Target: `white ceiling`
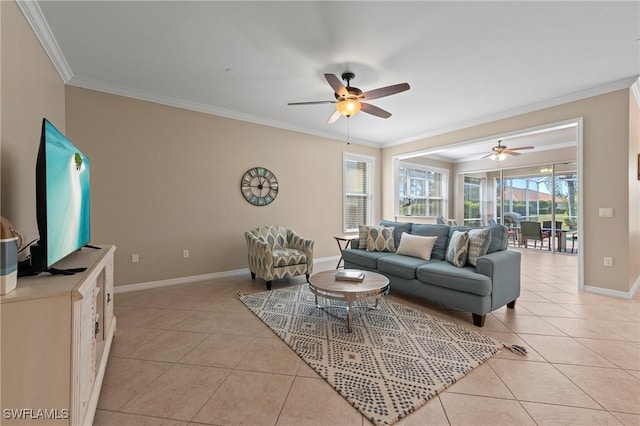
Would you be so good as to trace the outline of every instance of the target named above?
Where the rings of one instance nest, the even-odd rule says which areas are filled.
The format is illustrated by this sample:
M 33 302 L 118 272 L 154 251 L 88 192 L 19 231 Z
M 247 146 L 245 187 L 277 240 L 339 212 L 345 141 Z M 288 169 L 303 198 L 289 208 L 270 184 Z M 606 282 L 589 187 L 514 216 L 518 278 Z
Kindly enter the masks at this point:
M 348 129 L 351 141 L 378 146 L 388 146 L 629 86 L 640 73 L 640 2 L 495 2 L 303 1 L 299 2 L 143 1 L 74 1 L 62 2 L 44 0 L 19 3 L 67 84 L 75 85 L 346 141 Z M 288 102 L 333 100 L 333 91 L 323 77 L 324 72 L 339 75 L 347 69 L 357 74 L 351 84 L 365 91 L 402 82 L 412 85 L 409 91 L 369 102 L 394 114 L 386 120 L 363 113 L 327 125 L 335 105 L 286 106 Z

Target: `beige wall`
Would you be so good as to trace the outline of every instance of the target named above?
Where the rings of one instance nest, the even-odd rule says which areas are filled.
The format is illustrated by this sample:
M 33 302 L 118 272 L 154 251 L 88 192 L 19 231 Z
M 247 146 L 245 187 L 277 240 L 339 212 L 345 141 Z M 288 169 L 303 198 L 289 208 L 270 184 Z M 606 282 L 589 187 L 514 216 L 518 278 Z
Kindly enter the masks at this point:
M 15 2 L 0 1 L 1 15 L 1 102 L 1 202 L 2 216 L 6 217 L 22 232 L 29 241 L 38 236 L 35 215 L 35 165 L 41 130 L 42 118 L 46 117 L 58 128 L 64 132 L 65 128 L 65 101 L 64 84 L 34 34 Z
M 292 228 L 305 237 L 315 240 L 315 258 L 339 256 L 333 235 L 342 235 L 342 151 L 375 156 L 377 172 L 376 188 L 380 188 L 380 150 L 293 132 L 68 86 L 66 91 L 67 136 L 89 156 L 92 166 L 92 242 L 97 243 L 115 243 L 118 248 L 116 255 L 116 285 L 122 285 L 233 270 L 247 267 L 244 231 L 260 225 L 280 225 Z M 271 205 L 264 207 L 251 206 L 243 197 L 240 190 L 240 180 L 245 171 L 256 166 L 263 166 L 274 172 L 280 183 L 279 195 Z M 190 259 L 182 260 L 182 249 L 190 249 Z M 130 261 L 131 253 L 139 253 L 140 263 Z M 378 197 L 376 217 L 381 217 Z
M 630 270 L 629 279 L 629 286 L 631 287 L 635 284 L 640 281 L 640 104 L 640 99 L 635 96 L 632 91 L 629 91 L 629 182 L 629 266 Z M 635 83 L 636 89 L 640 89 L 640 80 Z M 640 95 L 637 90 L 636 93 Z
M 1 199 L 2 214 L 12 220 L 28 239 L 36 237 L 34 168 L 42 117 L 47 117 L 92 157 L 93 242 L 117 243 L 116 281 L 119 285 L 246 268 L 243 231 L 259 224 L 280 223 L 316 240 L 316 257 L 337 256 L 333 235 L 342 233 L 341 198 L 342 151 L 346 151 L 376 156 L 376 218 L 393 218 L 393 156 L 566 120 L 583 116 L 583 201 L 584 285 L 626 292 L 638 278 L 638 218 L 640 191 L 632 177 L 639 147 L 637 109 L 632 103 L 627 89 L 380 150 L 262 126 L 71 87 L 66 88 L 14 2 L 1 3 Z M 276 202 L 265 208 L 252 207 L 240 196 L 239 179 L 245 170 L 258 164 L 270 168 L 278 175 L 282 188 Z M 598 218 L 598 207 L 613 207 L 614 219 Z M 614 257 L 614 268 L 603 268 L 603 256 Z M 130 254 L 140 253 L 140 264 L 130 264 Z M 192 251 L 190 260 L 182 260 L 183 248 Z
M 631 282 L 637 279 L 637 267 L 631 267 L 629 248 L 630 236 L 629 232 L 630 190 L 628 170 L 620 166 L 629 163 L 629 90 L 625 89 L 545 109 L 428 138 L 403 145 L 385 148 L 382 154 L 382 176 L 392 176 L 393 156 L 442 146 L 455 143 L 509 133 L 522 129 L 583 117 L 583 192 L 584 209 L 582 213 L 582 221 L 585 231 L 581 238 L 584 248 L 584 285 L 624 292 L 629 292 Z M 385 178 L 383 184 L 383 216 L 391 213 L 393 195 L 392 180 Z M 598 207 L 610 207 L 614 209 L 614 218 L 599 218 Z M 614 258 L 614 268 L 603 267 L 603 259 L 606 255 Z M 637 197 L 632 202 L 638 204 Z

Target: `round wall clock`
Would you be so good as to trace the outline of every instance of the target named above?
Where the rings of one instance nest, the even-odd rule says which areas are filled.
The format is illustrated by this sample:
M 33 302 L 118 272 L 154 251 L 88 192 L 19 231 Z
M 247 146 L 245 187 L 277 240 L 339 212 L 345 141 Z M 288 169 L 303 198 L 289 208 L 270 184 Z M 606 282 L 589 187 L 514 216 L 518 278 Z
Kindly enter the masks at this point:
M 265 206 L 273 202 L 277 195 L 279 187 L 277 179 L 271 171 L 263 167 L 255 167 L 246 171 L 241 180 L 241 190 L 243 195 L 248 202 L 257 206 Z

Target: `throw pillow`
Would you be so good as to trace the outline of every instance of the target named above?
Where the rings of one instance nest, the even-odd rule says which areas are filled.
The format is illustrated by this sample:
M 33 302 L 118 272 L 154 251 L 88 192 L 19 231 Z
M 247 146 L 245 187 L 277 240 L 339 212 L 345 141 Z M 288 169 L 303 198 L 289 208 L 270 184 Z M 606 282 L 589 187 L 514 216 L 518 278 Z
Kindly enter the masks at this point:
M 369 226 L 365 225 L 360 225 L 358 226 L 359 232 L 358 249 L 366 249 L 367 244 L 368 230 Z
M 469 233 L 466 231 L 454 231 L 451 237 L 446 254 L 446 261 L 458 267 L 464 267 L 467 261 L 469 246 Z
M 491 231 L 488 227 L 483 229 L 473 229 L 468 231 L 469 235 L 469 242 L 468 257 L 467 262 L 475 267 L 479 257 L 486 255 L 490 242 L 491 235 Z
M 395 252 L 395 246 L 393 236 L 394 227 L 390 227 L 370 226 L 368 230 L 366 249 L 367 251 L 390 252 Z
M 398 247 L 396 253 L 426 260 L 430 260 L 432 250 L 436 242 L 437 238 L 436 236 L 431 237 L 423 236 L 417 236 L 402 232 L 400 242 Z

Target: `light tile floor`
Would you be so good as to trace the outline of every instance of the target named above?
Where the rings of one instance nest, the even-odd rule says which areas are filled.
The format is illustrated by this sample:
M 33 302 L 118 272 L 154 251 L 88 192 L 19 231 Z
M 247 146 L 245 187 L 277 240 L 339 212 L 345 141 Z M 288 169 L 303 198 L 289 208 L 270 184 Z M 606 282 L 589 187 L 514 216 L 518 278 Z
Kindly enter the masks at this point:
M 252 281 L 248 275 L 116 295 L 115 306 L 118 327 L 107 368 L 94 425 L 359 425 L 370 424 L 243 305 L 237 300 L 236 294 L 265 291 L 264 281 Z M 514 310 L 503 308 L 488 315 L 484 329 L 474 328 L 469 314 L 411 300 L 393 294 L 388 297 L 431 314 L 469 327 L 505 342 L 521 344 L 529 349 L 525 358 L 504 350 L 396 425 L 621 425 L 640 425 L 640 294 L 630 301 L 577 291 L 577 257 L 522 249 L 522 292 Z M 274 283 L 275 288 L 305 282 L 303 277 Z M 335 265 L 333 261 L 320 264 L 315 271 L 330 269 Z

